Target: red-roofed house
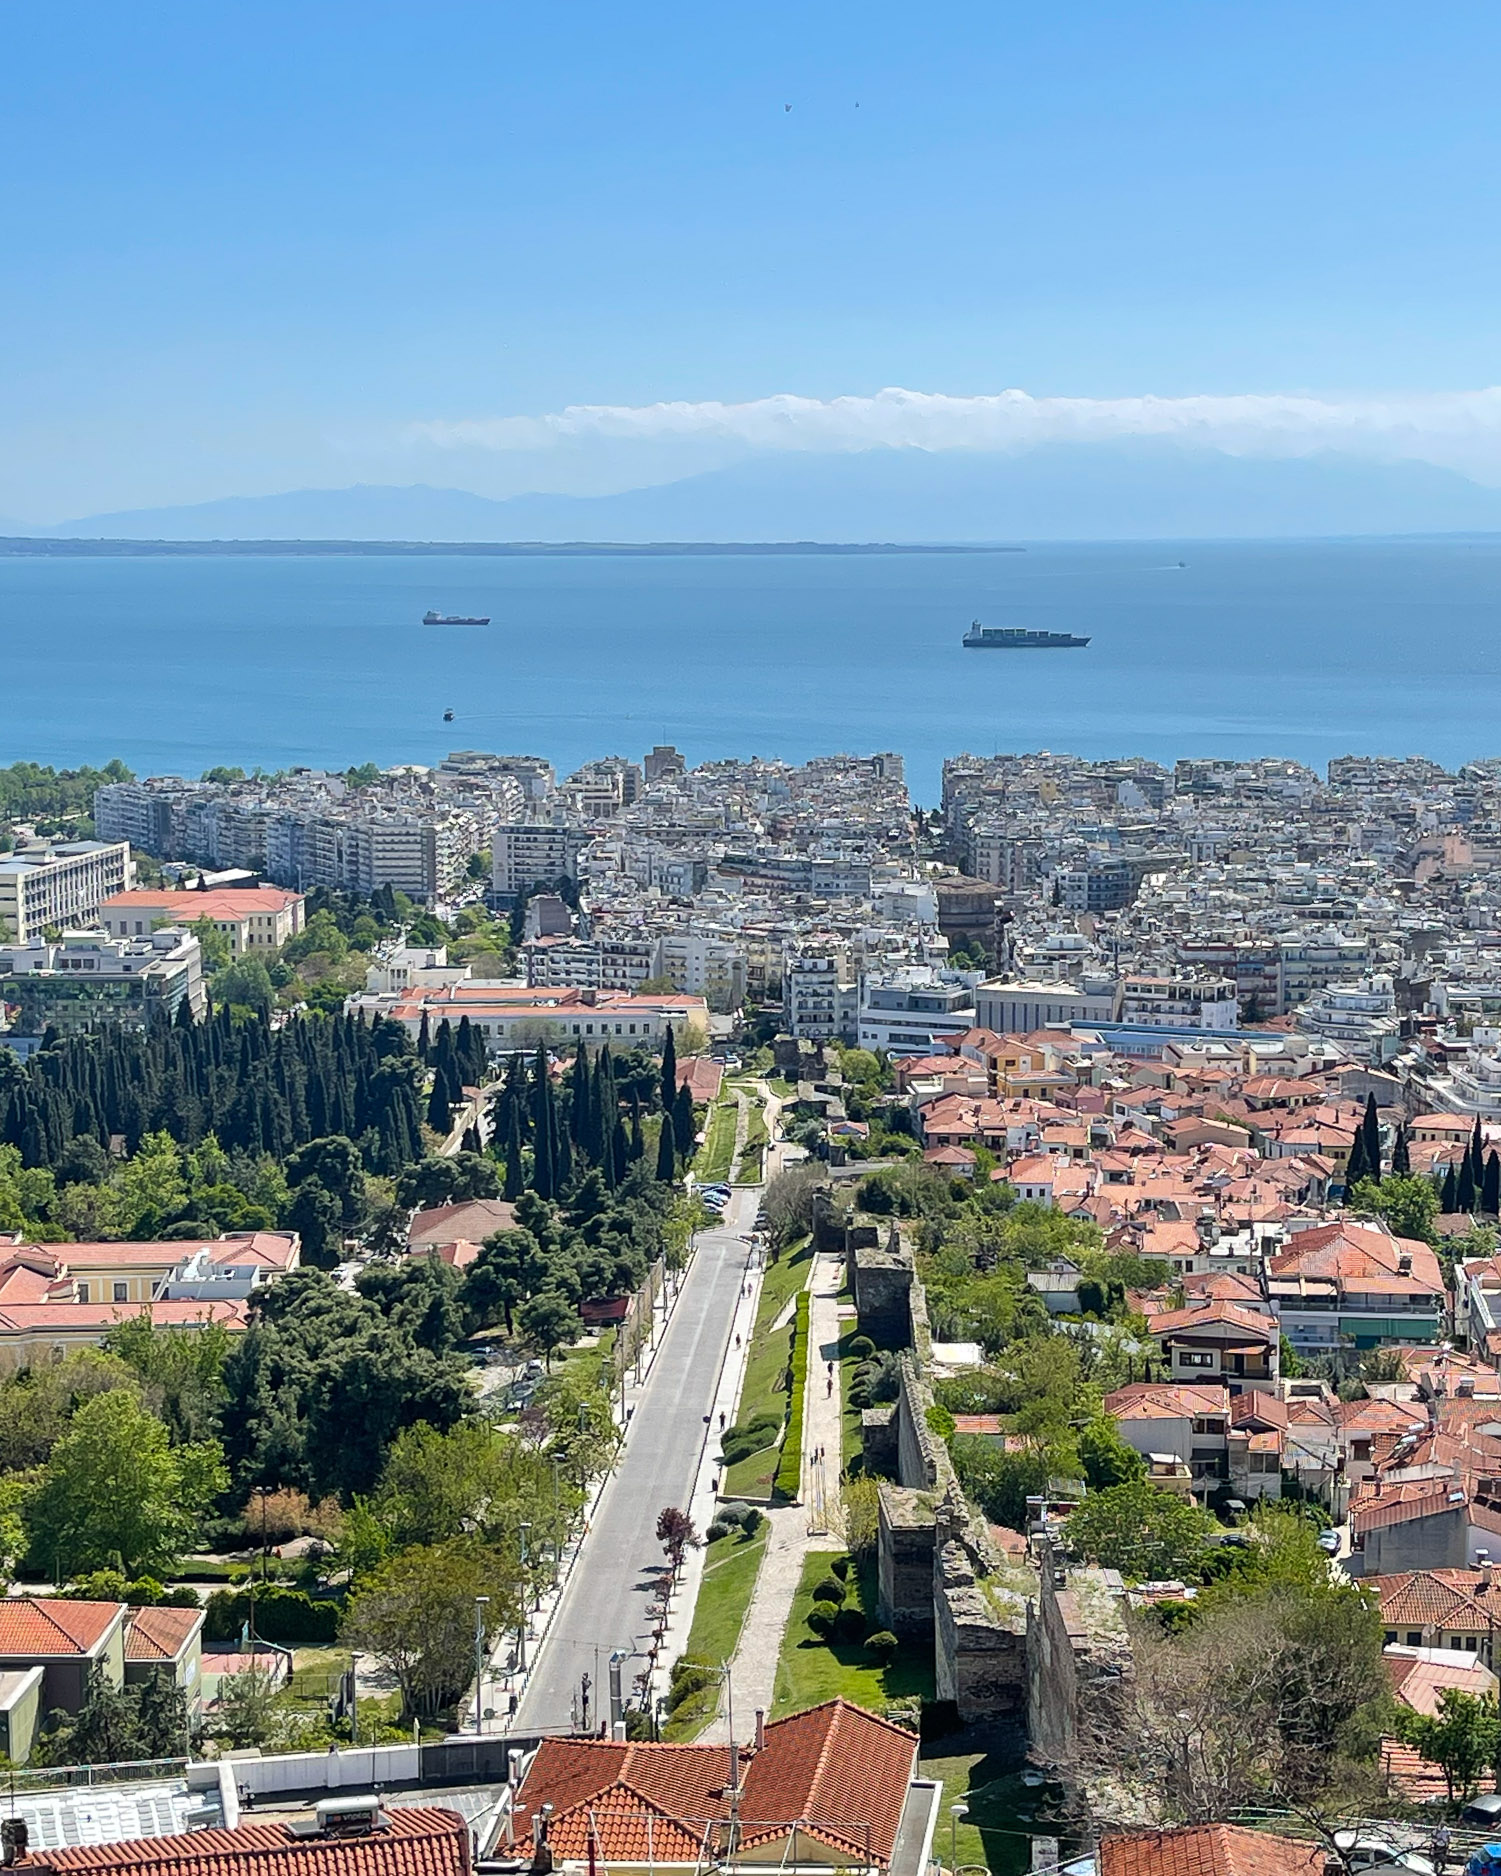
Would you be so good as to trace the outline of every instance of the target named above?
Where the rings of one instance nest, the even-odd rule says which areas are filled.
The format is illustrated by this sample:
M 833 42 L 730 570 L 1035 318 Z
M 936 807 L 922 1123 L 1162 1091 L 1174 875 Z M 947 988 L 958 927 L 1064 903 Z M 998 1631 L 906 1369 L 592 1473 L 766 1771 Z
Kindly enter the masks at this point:
M 915 1781 L 918 1739 L 911 1733 L 839 1698 L 761 1727 L 759 1744 L 741 1747 L 736 1756 L 738 1858 L 730 1851 L 730 1748 L 563 1738 L 543 1739 L 517 1793 L 512 1827 L 520 1847 L 543 1829 L 542 1807 L 551 1806 L 545 1832 L 554 1860 L 620 1866 L 700 1865 L 706 1845 L 715 1862 L 888 1869 L 904 1824 L 925 1853 L 936 1816 L 935 1787 Z
M 1223 1386 L 1140 1382 L 1115 1390 L 1104 1399 L 1104 1410 L 1114 1419 L 1124 1441 L 1145 1458 L 1170 1457 L 1188 1465 L 1193 1481 L 1209 1486 L 1228 1476 L 1228 1438 L 1230 1427 L 1230 1397 Z
M 462 1815 L 436 1806 L 379 1808 L 372 1829 L 355 1831 L 341 1828 L 337 1816 L 323 1830 L 266 1822 L 118 1842 L 46 1848 L 45 1866 L 72 1876 L 470 1876 L 470 1826 Z
M 1447 1293 L 1437 1256 L 1425 1242 L 1392 1237 L 1378 1224 L 1350 1220 L 1293 1233 L 1285 1247 L 1267 1261 L 1267 1289 L 1270 1302 L 1291 1342 L 1300 1353 L 1319 1354 L 1343 1345 L 1367 1349 L 1399 1343 L 1434 1344 L 1440 1339 L 1448 1313 Z
M 233 955 L 275 950 L 304 929 L 305 898 L 303 894 L 275 887 L 197 891 L 175 891 L 158 888 L 126 890 L 102 901 L 99 921 L 113 937 L 141 936 L 163 923 L 191 925 L 206 917 L 228 940 Z
M 1214 1824 L 1102 1837 L 1099 1849 L 1099 1876 L 1322 1876 L 1326 1855 L 1321 1845 L 1227 1824 Z
M 190 1716 L 195 1715 L 202 1705 L 201 1643 L 205 1614 L 202 1609 L 163 1606 L 129 1609 L 124 1637 L 124 1679 L 127 1686 L 145 1682 L 155 1673 L 170 1668 L 187 1701 Z
M 1213 1301 L 1153 1316 L 1149 1332 L 1168 1361 L 1172 1378 L 1186 1382 L 1212 1381 L 1226 1385 L 1233 1394 L 1248 1390 L 1276 1391 L 1279 1377 L 1280 1337 L 1277 1322 L 1266 1313 L 1229 1302 Z
M 44 1672 L 41 1707 L 44 1714 L 58 1708 L 77 1713 L 84 1700 L 89 1674 L 96 1663 L 114 1688 L 124 1684 L 126 1605 L 115 1602 L 26 1597 L 0 1599 L 0 1671 L 40 1666 Z

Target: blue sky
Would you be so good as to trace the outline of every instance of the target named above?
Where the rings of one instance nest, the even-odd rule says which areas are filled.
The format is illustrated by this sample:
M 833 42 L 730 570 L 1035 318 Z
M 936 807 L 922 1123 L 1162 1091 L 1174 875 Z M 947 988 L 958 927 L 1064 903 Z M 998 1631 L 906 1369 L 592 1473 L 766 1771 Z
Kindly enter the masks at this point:
M 1044 400 L 1315 393 L 1365 407 L 1397 393 L 1470 392 L 1501 381 L 1500 118 L 1495 108 L 1501 15 L 1493 6 L 1128 4 L 594 5 L 89 5 L 9 10 L 0 133 L 6 291 L 0 297 L 0 514 L 42 521 L 109 508 L 359 481 L 437 481 L 497 494 L 531 486 L 593 488 L 661 478 L 718 459 L 725 425 L 591 426 L 560 444 L 482 427 L 574 406 L 866 398 L 888 386 L 968 398 L 1016 387 Z M 1501 475 L 1500 421 L 1466 407 L 1447 421 L 1482 441 L 1415 451 Z

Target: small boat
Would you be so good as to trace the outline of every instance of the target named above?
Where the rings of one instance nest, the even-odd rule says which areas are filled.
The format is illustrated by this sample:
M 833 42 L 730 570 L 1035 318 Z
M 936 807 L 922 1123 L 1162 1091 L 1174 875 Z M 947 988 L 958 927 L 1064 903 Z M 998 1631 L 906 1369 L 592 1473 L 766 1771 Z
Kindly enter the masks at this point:
M 422 623 L 426 625 L 471 625 L 482 626 L 491 623 L 489 617 L 450 615 L 444 615 L 429 609 L 423 616 Z
M 443 719 L 445 723 L 451 723 L 454 719 L 455 712 L 452 709 L 444 710 Z

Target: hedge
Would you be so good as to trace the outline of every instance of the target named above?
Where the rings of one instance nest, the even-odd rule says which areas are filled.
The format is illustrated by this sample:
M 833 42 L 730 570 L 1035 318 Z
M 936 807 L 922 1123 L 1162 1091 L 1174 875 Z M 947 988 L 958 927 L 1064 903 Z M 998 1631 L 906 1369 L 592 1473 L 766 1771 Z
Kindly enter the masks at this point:
M 811 1302 L 810 1292 L 804 1289 L 797 1296 L 792 1356 L 788 1420 L 780 1459 L 774 1481 L 774 1490 L 789 1502 L 796 1502 L 800 1496 L 802 1480 L 801 1465 L 803 1438 L 804 1405 L 809 1361 L 809 1321 Z
M 339 1603 L 311 1598 L 303 1592 L 271 1584 L 259 1585 L 253 1598 L 255 1632 L 258 1638 L 292 1644 L 329 1645 L 338 1638 L 341 1615 Z M 218 1642 L 238 1640 L 251 1616 L 252 1596 L 246 1591 L 216 1591 L 208 1600 L 203 1639 Z

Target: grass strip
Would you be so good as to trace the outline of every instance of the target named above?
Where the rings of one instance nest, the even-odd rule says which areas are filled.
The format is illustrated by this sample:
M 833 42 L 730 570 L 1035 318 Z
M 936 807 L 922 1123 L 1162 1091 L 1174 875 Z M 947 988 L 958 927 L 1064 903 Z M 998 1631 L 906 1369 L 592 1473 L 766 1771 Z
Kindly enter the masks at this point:
M 928 1701 L 935 1697 L 931 1641 L 904 1639 L 892 1661 L 881 1667 L 866 1653 L 863 1641 L 825 1641 L 814 1637 L 806 1623 L 813 1601 L 812 1590 L 827 1573 L 832 1553 L 813 1551 L 807 1555 L 778 1660 L 773 1707 L 773 1718 L 841 1696 L 879 1714 L 890 1701 L 916 1696 Z M 865 1613 L 870 1630 L 877 1629 L 875 1567 L 873 1558 L 869 1565 L 852 1572 L 850 1597 Z
M 760 1529 L 749 1540 L 738 1532 L 709 1544 L 690 1635 L 683 1654 L 689 1659 L 715 1665 L 729 1661 L 735 1653 L 754 1590 L 770 1529 L 763 1519 Z M 663 1738 L 675 1741 L 691 1741 L 717 1712 L 719 1689 L 717 1683 L 686 1698 L 664 1725 Z
M 804 1410 L 809 1354 L 809 1329 L 811 1294 L 805 1288 L 797 1297 L 792 1357 L 788 1419 L 774 1484 L 775 1492 L 789 1502 L 795 1502 L 800 1497 Z

